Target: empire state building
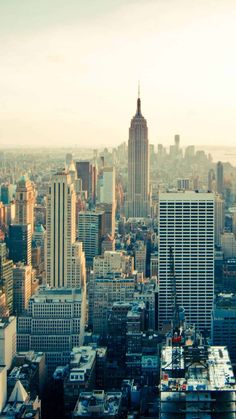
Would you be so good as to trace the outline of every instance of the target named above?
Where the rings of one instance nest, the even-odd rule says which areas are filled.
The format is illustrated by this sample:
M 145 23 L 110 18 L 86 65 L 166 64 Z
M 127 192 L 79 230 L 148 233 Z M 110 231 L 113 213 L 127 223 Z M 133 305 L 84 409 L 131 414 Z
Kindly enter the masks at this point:
M 125 205 L 125 213 L 126 217 L 147 217 L 150 213 L 149 182 L 149 153 L 148 130 L 146 120 L 141 113 L 141 101 L 139 96 L 137 102 L 137 110 L 135 115 L 132 119 L 129 131 L 128 152 L 128 182 L 127 199 Z

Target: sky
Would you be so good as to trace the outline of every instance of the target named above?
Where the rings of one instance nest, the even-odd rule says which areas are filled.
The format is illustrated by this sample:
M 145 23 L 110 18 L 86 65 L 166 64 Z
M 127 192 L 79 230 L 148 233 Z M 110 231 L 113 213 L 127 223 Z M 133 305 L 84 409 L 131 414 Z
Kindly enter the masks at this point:
M 0 0 L 0 146 L 44 146 L 113 147 L 128 139 L 130 121 L 136 110 L 136 103 L 139 79 L 141 87 L 142 113 L 148 121 L 150 143 L 169 145 L 173 140 L 175 134 L 180 134 L 182 145 L 236 145 L 236 0 Z

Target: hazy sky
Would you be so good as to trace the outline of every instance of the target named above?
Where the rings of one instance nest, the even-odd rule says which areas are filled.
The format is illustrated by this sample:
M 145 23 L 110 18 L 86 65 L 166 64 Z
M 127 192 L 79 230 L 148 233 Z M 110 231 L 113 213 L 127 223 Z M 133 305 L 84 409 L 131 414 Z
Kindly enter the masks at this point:
M 102 145 L 113 146 L 127 140 L 130 120 L 135 112 L 138 80 L 141 84 L 142 111 L 148 122 L 150 143 L 161 143 L 170 144 L 175 133 L 180 133 L 182 144 L 220 144 L 236 145 L 236 0 L 33 0 L 0 0 L 0 145 L 12 144 L 97 146 Z

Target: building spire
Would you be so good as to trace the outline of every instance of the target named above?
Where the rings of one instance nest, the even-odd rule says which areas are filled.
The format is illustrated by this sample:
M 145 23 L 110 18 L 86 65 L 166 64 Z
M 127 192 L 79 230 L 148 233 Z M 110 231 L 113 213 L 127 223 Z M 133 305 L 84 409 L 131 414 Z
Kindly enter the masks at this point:
M 138 93 L 137 106 L 137 110 L 136 115 L 141 115 L 141 106 L 140 91 L 140 81 L 138 81 Z

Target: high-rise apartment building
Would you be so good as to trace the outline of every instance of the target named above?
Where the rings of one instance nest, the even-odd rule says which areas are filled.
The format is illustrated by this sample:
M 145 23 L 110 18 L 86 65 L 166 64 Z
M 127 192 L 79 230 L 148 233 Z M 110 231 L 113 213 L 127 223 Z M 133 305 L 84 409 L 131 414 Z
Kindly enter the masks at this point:
M 35 195 L 35 190 L 32 182 L 29 180 L 27 176 L 22 176 L 19 181 L 17 185 L 16 192 L 16 218 L 15 220 L 16 224 L 31 224 L 31 231 L 34 232 L 34 217 Z
M 159 264 L 158 268 L 159 288 L 159 327 L 161 327 L 166 320 L 171 320 L 173 316 L 173 302 L 174 282 L 176 282 L 176 292 L 178 305 L 184 307 L 188 323 L 193 324 L 201 330 L 205 329 L 210 330 L 211 322 L 211 312 L 213 303 L 214 287 L 214 216 L 215 196 L 211 193 L 183 192 L 178 192 L 174 193 L 160 193 L 159 200 Z M 171 267 L 172 262 L 174 265 L 174 274 Z
M 137 105 L 137 110 L 135 115 L 131 121 L 131 125 L 129 130 L 128 153 L 128 182 L 127 197 L 125 205 L 125 211 L 126 217 L 145 217 L 149 215 L 150 211 L 149 182 L 149 153 L 148 132 L 147 123 L 141 112 L 141 101 L 138 96 Z

